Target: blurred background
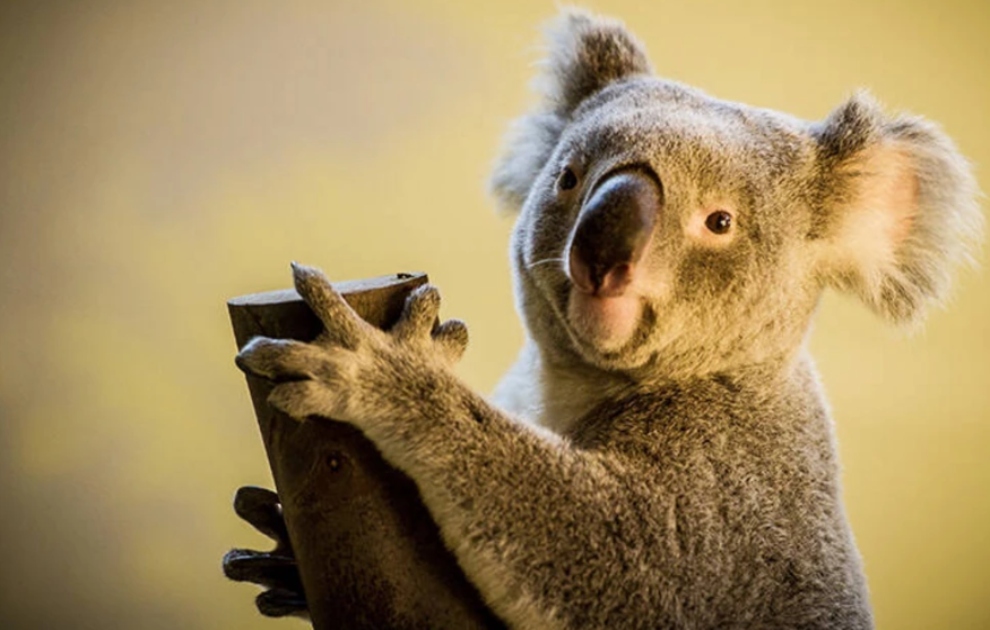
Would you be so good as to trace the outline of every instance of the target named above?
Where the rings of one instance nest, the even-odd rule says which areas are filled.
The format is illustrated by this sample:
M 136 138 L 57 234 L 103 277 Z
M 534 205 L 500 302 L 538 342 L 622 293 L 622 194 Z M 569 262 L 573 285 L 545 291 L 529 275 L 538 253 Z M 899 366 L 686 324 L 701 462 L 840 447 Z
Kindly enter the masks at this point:
M 219 558 L 231 546 L 267 546 L 267 541 L 233 516 L 229 500 L 239 484 L 272 484 L 243 378 L 233 365 L 234 345 L 224 301 L 234 295 L 289 286 L 290 259 L 323 267 L 333 279 L 360 278 L 404 270 L 426 270 L 445 293 L 445 314 L 469 321 L 473 343 L 459 370 L 470 384 L 488 392 L 513 358 L 522 336 L 512 305 L 506 253 L 511 217 L 498 216 L 485 192 L 485 178 L 507 122 L 534 100 L 526 88 L 538 55 L 538 24 L 555 13 L 555 3 L 514 0 L 480 4 L 440 0 L 141 2 L 3 2 L 0 11 L 0 628 L 270 628 L 299 626 L 297 621 L 261 619 L 253 608 L 254 587 L 224 581 Z M 812 341 L 838 425 L 848 510 L 862 551 L 880 628 L 990 628 L 990 274 L 963 270 L 949 309 L 933 313 L 924 331 L 910 336 L 887 329 L 851 299 L 826 297 Z M 658 72 L 727 98 L 819 119 L 858 86 L 868 86 L 886 103 L 937 119 L 976 165 L 984 189 L 990 190 L 990 81 L 990 7 L 986 2 L 865 0 L 716 2 L 595 0 L 590 7 L 622 18 L 645 41 Z

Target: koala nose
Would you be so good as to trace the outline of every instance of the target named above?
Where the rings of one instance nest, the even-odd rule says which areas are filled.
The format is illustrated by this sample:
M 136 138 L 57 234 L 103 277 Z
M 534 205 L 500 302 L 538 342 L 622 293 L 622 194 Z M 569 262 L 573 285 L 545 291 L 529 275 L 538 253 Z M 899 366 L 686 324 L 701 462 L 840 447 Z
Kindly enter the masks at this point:
M 599 184 L 580 211 L 569 254 L 570 276 L 576 287 L 584 292 L 605 297 L 620 296 L 632 279 L 632 270 L 641 258 L 650 239 L 663 196 L 659 180 L 639 170 L 624 170 L 611 175 Z

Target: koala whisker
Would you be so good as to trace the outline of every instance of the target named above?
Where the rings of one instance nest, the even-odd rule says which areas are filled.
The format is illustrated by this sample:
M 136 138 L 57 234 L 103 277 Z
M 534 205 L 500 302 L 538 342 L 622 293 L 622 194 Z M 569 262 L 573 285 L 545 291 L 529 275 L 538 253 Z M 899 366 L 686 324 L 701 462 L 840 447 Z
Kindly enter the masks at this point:
M 562 266 L 565 260 L 562 256 L 557 258 L 547 258 L 536 261 L 526 266 L 527 270 L 531 270 L 536 267 L 542 265 L 553 263 L 560 263 Z

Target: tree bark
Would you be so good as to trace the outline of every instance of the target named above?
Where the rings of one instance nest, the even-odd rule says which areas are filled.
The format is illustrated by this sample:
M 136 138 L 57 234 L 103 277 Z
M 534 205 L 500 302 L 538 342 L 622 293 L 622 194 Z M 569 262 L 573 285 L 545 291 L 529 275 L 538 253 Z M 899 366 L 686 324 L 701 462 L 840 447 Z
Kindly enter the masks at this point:
M 460 629 L 501 627 L 501 623 L 491 614 L 443 544 L 437 528 L 422 503 L 413 481 L 384 462 L 374 445 L 352 426 L 326 419 L 298 422 L 272 409 L 266 402 L 273 383 L 255 376 L 246 377 L 293 548 L 314 627 L 318 630 L 345 628 L 443 628 Z M 292 289 L 244 296 L 229 300 L 228 307 L 238 348 L 257 335 L 310 341 L 320 333 L 323 326 L 296 292 Z M 373 325 L 384 328 L 397 321 L 409 291 L 427 281 L 425 274 L 401 274 L 334 285 L 358 314 Z

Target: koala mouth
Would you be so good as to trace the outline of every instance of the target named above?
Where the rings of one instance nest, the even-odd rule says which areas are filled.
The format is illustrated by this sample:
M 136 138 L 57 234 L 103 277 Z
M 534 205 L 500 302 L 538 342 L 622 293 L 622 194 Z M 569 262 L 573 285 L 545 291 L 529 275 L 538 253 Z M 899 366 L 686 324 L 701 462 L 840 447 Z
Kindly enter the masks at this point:
M 628 292 L 615 296 L 604 296 L 586 293 L 575 286 L 571 290 L 567 305 L 567 319 L 573 331 L 586 342 L 590 342 L 597 350 L 604 352 L 614 352 L 627 345 L 633 338 L 639 327 L 643 312 L 643 304 L 638 295 Z

